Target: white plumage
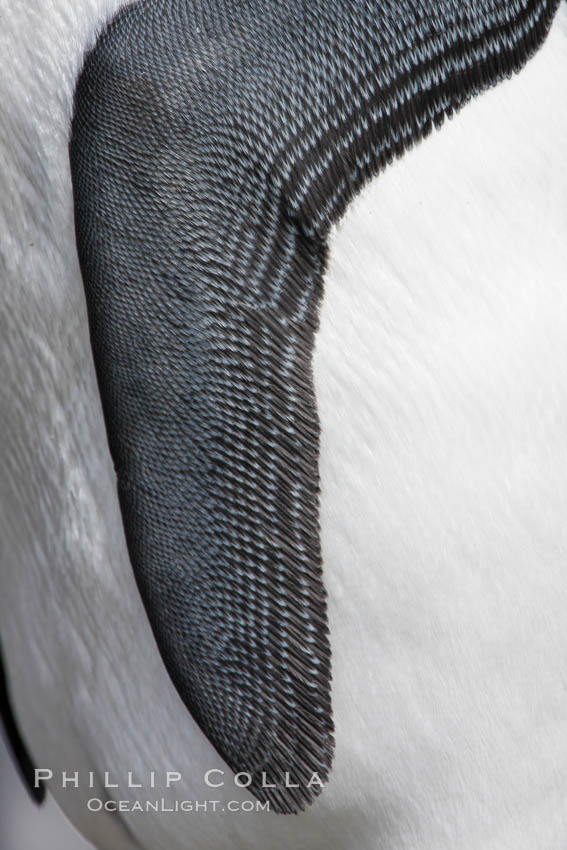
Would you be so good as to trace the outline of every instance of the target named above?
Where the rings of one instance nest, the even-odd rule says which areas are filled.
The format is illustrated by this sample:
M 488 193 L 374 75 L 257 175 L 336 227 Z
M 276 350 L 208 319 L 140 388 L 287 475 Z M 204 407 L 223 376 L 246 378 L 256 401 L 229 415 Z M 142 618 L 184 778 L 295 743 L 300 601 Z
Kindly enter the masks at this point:
M 120 2 L 35 0 L 23 6 L 0 1 L 0 160 L 0 433 L 1 632 L 15 709 L 36 764 L 55 772 L 49 790 L 77 827 L 101 850 L 227 850 L 231 848 L 395 850 L 562 850 L 567 840 L 567 307 L 567 6 L 563 4 L 547 43 L 520 75 L 485 94 L 365 189 L 334 232 L 314 368 L 321 421 L 322 533 L 333 655 L 337 754 L 330 784 L 310 810 L 295 818 L 262 813 L 89 813 L 90 798 L 251 801 L 226 772 L 224 787 L 211 789 L 203 781 L 207 769 L 224 767 L 180 700 L 158 654 L 127 556 L 89 343 L 83 291 L 76 254 L 67 146 L 74 85 L 84 50 Z M 103 789 L 105 771 L 126 783 L 128 770 L 145 779 L 149 772 L 179 771 L 184 779 L 164 795 L 151 789 Z M 81 787 L 61 789 L 60 771 L 79 771 Z M 94 790 L 83 779 L 91 770 L 97 777 Z

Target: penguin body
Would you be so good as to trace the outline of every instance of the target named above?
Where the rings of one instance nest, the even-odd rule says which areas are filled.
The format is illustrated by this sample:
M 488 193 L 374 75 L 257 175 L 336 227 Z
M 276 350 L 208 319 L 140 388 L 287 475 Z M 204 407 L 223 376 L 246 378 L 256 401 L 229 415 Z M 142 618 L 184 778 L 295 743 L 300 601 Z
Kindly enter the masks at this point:
M 34 55 L 25 35 L 33 22 L 8 17 L 3 37 L 13 61 L 2 92 L 9 117 L 2 130 L 3 316 L 0 354 L 6 379 L 2 392 L 2 555 L 1 634 L 12 705 L 36 766 L 54 773 L 46 786 L 76 826 L 101 850 L 261 847 L 449 848 L 558 848 L 565 839 L 566 689 L 564 669 L 566 582 L 563 575 L 566 447 L 563 432 L 567 393 L 562 384 L 565 349 L 566 171 L 558 142 L 567 134 L 564 82 L 567 58 L 567 14 L 563 3 L 544 47 L 519 75 L 477 98 L 450 122 L 367 184 L 332 230 L 313 364 L 321 431 L 319 460 L 321 546 L 333 667 L 332 698 L 336 751 L 328 783 L 312 805 L 296 817 L 256 810 L 257 798 L 235 784 L 234 775 L 192 716 L 167 672 L 138 590 L 126 541 L 89 338 L 82 278 L 77 258 L 67 146 L 75 82 L 85 49 L 118 6 L 92 3 L 73 13 L 54 4 L 40 10 L 42 48 Z M 143 802 L 164 796 L 168 803 L 219 801 L 215 812 L 89 811 L 89 800 Z M 79 772 L 78 787 L 61 788 L 62 771 Z M 164 789 L 168 770 L 183 778 Z M 155 771 L 158 789 L 149 788 L 149 771 Z M 129 788 L 128 772 L 143 788 Z

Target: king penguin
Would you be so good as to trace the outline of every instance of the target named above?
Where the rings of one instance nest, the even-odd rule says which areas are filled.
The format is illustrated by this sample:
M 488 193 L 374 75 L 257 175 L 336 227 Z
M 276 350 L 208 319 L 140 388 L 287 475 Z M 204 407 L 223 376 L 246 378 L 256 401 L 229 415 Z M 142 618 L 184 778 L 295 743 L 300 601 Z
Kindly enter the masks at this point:
M 567 841 L 567 436 L 567 164 L 567 5 L 557 0 L 284 0 L 76 0 L 0 1 L 0 365 L 0 504 L 2 715 L 21 773 L 38 803 L 49 793 L 80 832 L 99 850 L 392 850 L 560 850 Z

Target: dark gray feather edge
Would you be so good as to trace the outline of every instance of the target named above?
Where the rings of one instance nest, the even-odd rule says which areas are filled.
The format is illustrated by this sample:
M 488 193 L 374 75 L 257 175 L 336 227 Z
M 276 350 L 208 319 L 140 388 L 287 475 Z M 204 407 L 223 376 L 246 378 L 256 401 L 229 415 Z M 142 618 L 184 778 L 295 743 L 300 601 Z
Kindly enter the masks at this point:
M 2 652 L 0 646 L 0 715 L 6 739 L 18 770 L 31 798 L 35 803 L 40 804 L 44 801 L 46 792 L 44 784 L 41 782 L 36 785 L 35 780 L 35 770 L 34 765 L 22 736 L 11 704 L 7 677 L 3 662 Z

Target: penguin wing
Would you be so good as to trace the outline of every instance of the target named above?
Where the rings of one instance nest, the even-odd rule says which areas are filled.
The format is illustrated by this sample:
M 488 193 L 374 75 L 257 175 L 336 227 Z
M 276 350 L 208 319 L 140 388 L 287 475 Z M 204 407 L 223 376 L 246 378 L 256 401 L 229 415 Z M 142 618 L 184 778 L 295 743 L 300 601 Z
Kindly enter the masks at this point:
M 318 525 L 318 426 L 311 362 L 330 229 L 362 184 L 476 93 L 520 68 L 546 35 L 559 1 L 425 0 L 420 4 L 315 0 L 220 2 L 142 0 L 118 13 L 87 58 L 76 92 L 71 149 L 77 240 L 86 293 L 93 351 L 132 565 L 163 659 L 180 696 L 231 769 L 252 775 L 251 791 L 281 812 L 297 811 L 311 801 L 321 786 L 309 782 L 315 772 L 324 782 L 330 771 L 333 749 L 330 652 Z M 263 771 L 277 784 L 275 790 L 262 788 Z M 283 787 L 286 771 L 299 787 Z

